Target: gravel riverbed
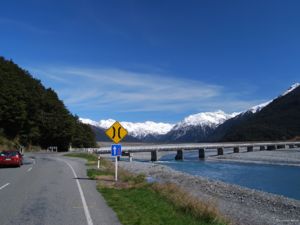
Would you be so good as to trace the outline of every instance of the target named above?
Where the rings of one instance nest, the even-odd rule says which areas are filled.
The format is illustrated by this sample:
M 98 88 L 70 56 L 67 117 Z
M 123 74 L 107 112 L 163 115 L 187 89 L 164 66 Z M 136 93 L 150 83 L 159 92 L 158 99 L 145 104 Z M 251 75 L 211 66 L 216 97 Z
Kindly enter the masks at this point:
M 231 161 L 246 162 L 257 163 L 285 165 L 300 166 L 300 152 L 299 148 L 294 150 L 287 150 L 265 151 L 261 151 L 247 152 L 239 153 L 227 154 L 218 156 L 208 157 L 209 160 L 218 160 Z
M 289 224 L 293 225 L 300 224 L 300 201 L 281 196 L 259 191 L 230 184 L 219 181 L 208 179 L 204 177 L 190 175 L 182 172 L 176 171 L 166 166 L 160 165 L 153 163 L 132 161 L 134 162 L 119 161 L 119 165 L 123 168 L 131 172 L 139 174 L 142 173 L 160 182 L 170 182 L 178 185 L 197 198 L 201 199 L 201 200 L 213 202 L 219 209 L 223 215 L 231 220 L 233 224 L 242 225 L 285 225 Z M 249 154 L 247 153 L 239 153 L 242 154 Z

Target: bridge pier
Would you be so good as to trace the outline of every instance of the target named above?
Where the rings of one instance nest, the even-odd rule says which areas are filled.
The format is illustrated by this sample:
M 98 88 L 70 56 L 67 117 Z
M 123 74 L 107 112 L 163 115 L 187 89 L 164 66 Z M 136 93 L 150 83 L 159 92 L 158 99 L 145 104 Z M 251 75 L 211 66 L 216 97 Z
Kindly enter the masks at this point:
M 262 151 L 266 150 L 266 147 L 264 146 L 260 146 L 260 151 Z
M 133 158 L 133 153 L 127 152 L 122 152 L 122 156 L 128 156 L 129 157 L 129 161 L 132 162 Z
M 291 149 L 295 147 L 293 144 L 290 144 L 289 147 L 289 149 Z
M 175 160 L 183 160 L 184 156 L 183 158 L 183 150 L 177 150 L 177 153 L 175 157 Z
M 199 151 L 199 159 L 204 159 L 205 157 L 205 149 L 204 148 L 200 148 Z
M 158 157 L 156 156 L 158 155 L 157 152 L 159 151 L 155 150 L 153 151 L 151 151 L 151 161 L 157 161 Z
M 267 145 L 267 150 L 270 150 L 268 151 L 272 150 L 276 150 L 276 146 L 274 145 L 269 145 L 268 147 Z
M 285 149 L 285 145 L 277 145 L 277 149 Z
M 239 153 L 240 150 L 239 147 L 234 147 L 233 150 L 234 153 Z
M 247 152 L 253 152 L 253 146 L 248 146 L 247 148 Z
M 217 154 L 219 155 L 223 155 L 224 153 L 224 149 L 222 147 L 218 147 L 220 148 L 217 148 Z

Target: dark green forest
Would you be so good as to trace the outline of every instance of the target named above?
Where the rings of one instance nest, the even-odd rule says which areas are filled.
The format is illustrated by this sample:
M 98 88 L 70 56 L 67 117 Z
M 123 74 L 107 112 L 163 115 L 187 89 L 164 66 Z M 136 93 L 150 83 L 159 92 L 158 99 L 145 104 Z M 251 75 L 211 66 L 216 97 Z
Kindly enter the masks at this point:
M 39 80 L 33 78 L 28 71 L 24 70 L 10 60 L 0 57 L 0 137 L 7 139 L 26 147 L 37 146 L 44 148 L 51 146 L 57 146 L 59 151 L 64 151 L 68 149 L 71 144 L 74 147 L 95 147 L 96 145 L 94 133 L 88 125 L 83 124 L 79 121 L 77 116 L 72 115 L 61 100 L 58 97 L 55 91 L 50 88 L 45 88 Z

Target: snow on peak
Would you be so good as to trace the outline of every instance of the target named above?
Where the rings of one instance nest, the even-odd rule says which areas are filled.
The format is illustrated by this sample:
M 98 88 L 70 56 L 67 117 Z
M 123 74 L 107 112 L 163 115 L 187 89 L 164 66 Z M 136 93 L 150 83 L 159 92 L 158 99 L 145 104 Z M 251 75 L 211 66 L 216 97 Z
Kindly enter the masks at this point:
M 94 121 L 90 119 L 83 118 L 79 118 L 79 122 L 80 121 L 85 124 L 88 124 L 94 126 L 98 126 L 98 122 Z
M 271 103 L 274 99 L 269 101 L 268 101 L 258 105 L 252 107 L 245 112 L 249 112 L 249 111 L 253 113 L 256 113 L 260 111 L 265 107 Z M 289 89 L 279 96 L 279 97 L 284 96 L 296 89 L 296 88 L 300 86 L 300 83 L 296 83 L 292 85 Z
M 258 105 L 254 106 L 247 110 L 248 112 L 251 111 L 252 113 L 256 113 L 260 111 L 274 100 L 270 100 L 270 101 L 265 102 Z
M 165 123 L 159 123 L 151 121 L 142 122 L 138 123 L 128 122 L 122 121 L 124 122 L 120 122 L 128 132 L 131 135 L 135 137 L 141 138 L 151 134 L 152 135 L 162 135 L 167 133 L 172 129 L 174 125 L 173 124 Z M 109 128 L 116 120 L 110 119 L 105 120 L 101 120 L 98 122 L 93 121 L 88 119 L 79 119 L 84 123 L 85 123 L 105 129 Z
M 108 119 L 106 120 L 100 120 L 98 124 L 98 126 L 102 128 L 107 129 L 114 123 L 117 121 L 112 119 Z
M 295 89 L 300 86 L 300 83 L 296 83 L 292 85 L 288 90 L 284 92 L 281 96 L 284 96 L 291 92 Z
M 238 113 L 227 114 L 224 112 L 220 110 L 219 111 L 211 112 L 204 112 L 196 114 L 191 115 L 185 118 L 184 119 L 184 120 L 180 122 L 176 125 L 175 129 L 180 129 L 181 127 L 192 126 L 205 126 L 216 127 L 221 124 L 225 122 L 227 120 L 236 116 Z
M 128 131 L 132 136 L 137 137 L 144 137 L 150 134 L 155 135 L 162 135 L 167 133 L 172 129 L 174 125 L 173 124 L 165 123 L 159 123 L 151 121 L 145 121 L 147 122 L 139 123 L 125 122 L 121 122 L 121 123 Z

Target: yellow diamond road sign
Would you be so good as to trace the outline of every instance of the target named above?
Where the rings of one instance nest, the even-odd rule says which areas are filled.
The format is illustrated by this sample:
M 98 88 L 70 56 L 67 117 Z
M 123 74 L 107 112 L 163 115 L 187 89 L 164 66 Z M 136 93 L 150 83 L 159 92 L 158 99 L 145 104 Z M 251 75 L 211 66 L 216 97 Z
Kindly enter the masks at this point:
M 117 121 L 111 126 L 111 127 L 106 130 L 106 134 L 114 143 L 118 144 L 128 133 L 126 129 Z

